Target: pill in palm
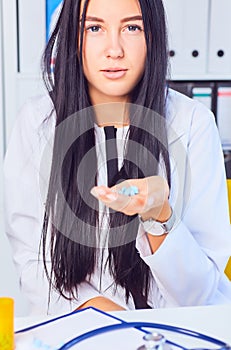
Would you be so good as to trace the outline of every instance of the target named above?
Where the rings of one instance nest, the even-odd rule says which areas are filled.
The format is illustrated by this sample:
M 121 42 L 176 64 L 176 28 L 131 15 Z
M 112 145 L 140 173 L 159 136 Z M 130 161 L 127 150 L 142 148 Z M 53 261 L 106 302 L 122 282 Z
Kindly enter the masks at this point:
M 128 187 L 123 187 L 117 192 L 120 194 L 128 196 L 132 196 L 138 194 L 139 192 L 138 188 L 135 186 L 132 186 Z

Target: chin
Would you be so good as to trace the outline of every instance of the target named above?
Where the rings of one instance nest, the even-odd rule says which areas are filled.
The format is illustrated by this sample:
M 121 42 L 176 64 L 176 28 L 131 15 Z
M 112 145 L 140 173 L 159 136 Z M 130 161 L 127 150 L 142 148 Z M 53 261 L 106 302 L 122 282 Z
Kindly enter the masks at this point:
M 118 91 L 114 89 L 113 88 L 111 92 L 109 88 L 105 93 L 105 96 L 108 96 L 110 99 L 110 97 L 114 99 L 116 98 L 121 99 L 126 97 L 130 94 L 132 90 L 126 90 L 118 89 Z

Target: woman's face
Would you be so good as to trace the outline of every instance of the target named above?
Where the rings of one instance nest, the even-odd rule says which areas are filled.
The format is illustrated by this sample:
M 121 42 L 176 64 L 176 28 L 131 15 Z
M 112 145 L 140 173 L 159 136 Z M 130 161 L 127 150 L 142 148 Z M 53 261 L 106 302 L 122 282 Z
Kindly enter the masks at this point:
M 87 10 L 86 16 L 83 45 L 83 57 L 84 73 L 88 83 L 91 100 L 93 105 L 103 103 L 129 101 L 129 95 L 139 81 L 144 71 L 146 55 L 146 44 L 141 10 L 138 0 L 90 0 Z

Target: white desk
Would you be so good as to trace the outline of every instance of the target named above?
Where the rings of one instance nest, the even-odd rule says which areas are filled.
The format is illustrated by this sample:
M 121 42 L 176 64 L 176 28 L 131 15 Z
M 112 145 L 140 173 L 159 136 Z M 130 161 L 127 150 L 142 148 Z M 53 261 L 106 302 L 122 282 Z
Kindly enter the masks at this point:
M 224 341 L 231 345 L 231 305 L 224 305 L 220 306 L 192 307 L 175 308 L 169 309 L 141 310 L 126 312 L 122 311 L 119 313 L 114 312 L 113 314 L 116 315 L 126 321 L 143 321 L 159 323 L 163 323 L 190 329 L 196 331 L 215 337 Z
M 120 318 L 126 321 L 143 321 L 170 324 L 168 325 L 178 326 L 201 332 L 219 339 L 231 344 L 231 305 L 223 305 L 221 306 L 191 307 L 164 309 L 146 310 L 128 311 L 112 312 L 111 314 Z M 28 318 L 16 318 L 15 323 L 15 329 L 17 330 L 44 320 L 44 318 L 38 317 Z

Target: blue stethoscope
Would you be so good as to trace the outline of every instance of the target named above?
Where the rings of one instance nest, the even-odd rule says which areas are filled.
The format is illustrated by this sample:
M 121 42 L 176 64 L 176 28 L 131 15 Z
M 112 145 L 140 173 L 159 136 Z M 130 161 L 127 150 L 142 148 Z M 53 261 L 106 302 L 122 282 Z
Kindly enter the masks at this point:
M 92 337 L 108 332 L 124 329 L 130 328 L 134 328 L 139 329 L 145 332 L 146 334 L 143 338 L 148 344 L 143 346 L 136 350 L 152 350 L 170 349 L 170 345 L 175 346 L 183 350 L 192 350 L 182 346 L 182 345 L 175 343 L 165 339 L 161 334 L 157 333 L 152 333 L 144 331 L 142 328 L 152 328 L 159 329 L 172 332 L 191 337 L 197 338 L 206 342 L 217 345 L 219 350 L 231 350 L 231 346 L 222 341 L 204 334 L 190 330 L 178 327 L 162 324 L 153 323 L 145 322 L 124 322 L 119 324 L 102 327 L 92 331 L 83 334 L 71 340 L 57 350 L 66 350 L 83 341 Z M 202 350 L 203 348 L 198 349 L 193 349 L 196 350 Z
M 175 333 L 189 337 L 197 338 L 197 339 L 217 346 L 215 350 L 231 350 L 231 346 L 224 342 L 220 340 L 195 331 L 179 327 L 163 324 L 148 322 L 126 322 L 117 318 L 118 317 L 112 317 L 121 321 L 121 323 L 102 327 L 93 330 L 80 335 L 70 340 L 56 350 L 65 350 L 69 349 L 83 341 L 102 334 L 118 330 L 133 328 L 139 330 L 145 334 L 143 337 L 145 344 L 136 350 L 172 350 L 171 346 L 177 347 L 182 350 L 211 350 L 207 348 L 198 348 L 190 349 L 179 344 L 166 339 L 161 333 L 157 333 L 156 330 L 161 330 L 170 332 Z M 15 333 L 22 333 L 29 330 L 42 326 L 51 322 L 67 316 L 62 316 L 52 320 L 47 321 L 17 332 Z M 154 333 L 149 332 L 143 328 L 155 329 Z M 68 314 L 70 315 L 74 313 Z

